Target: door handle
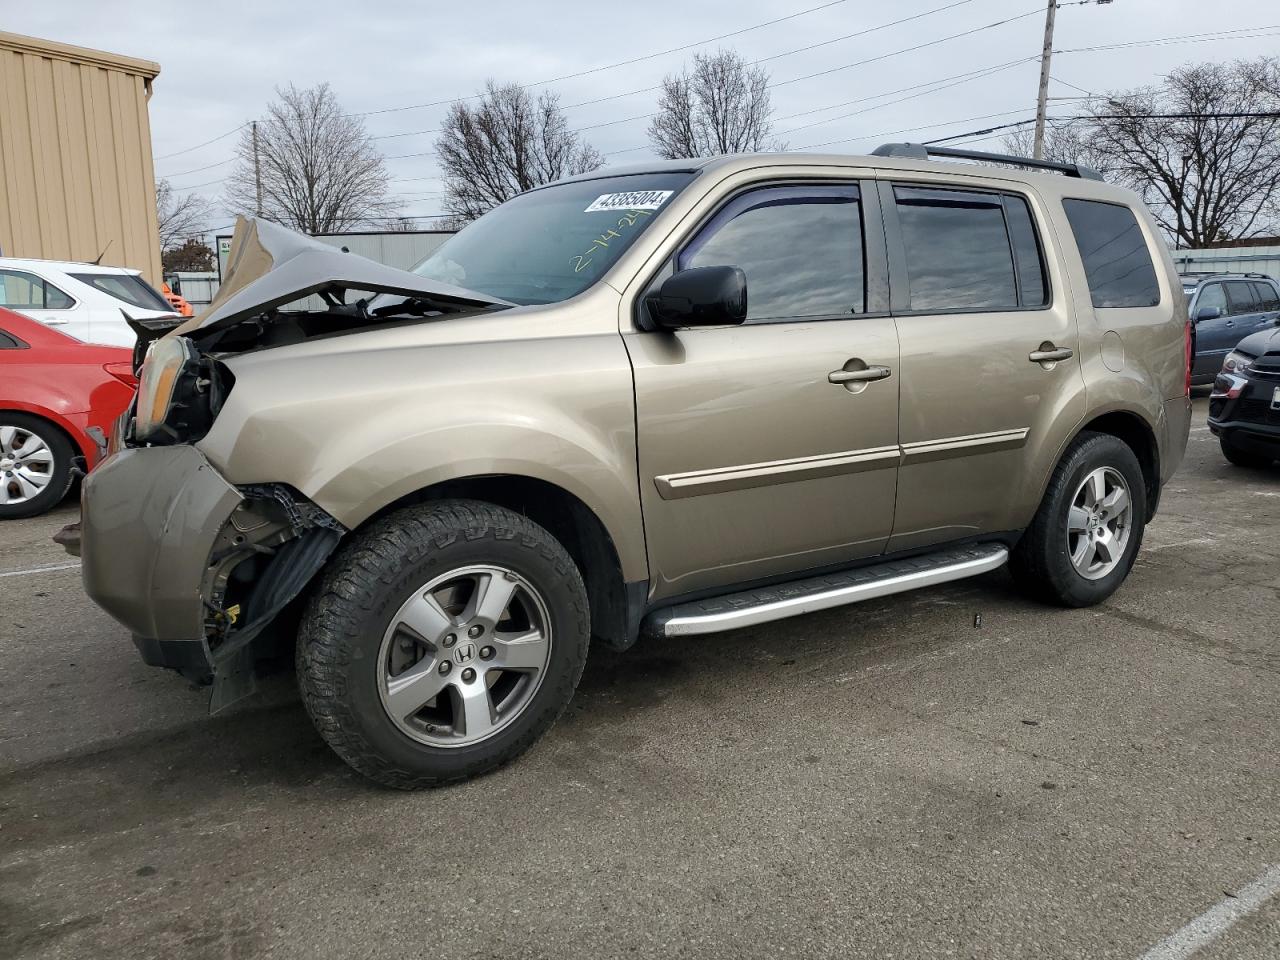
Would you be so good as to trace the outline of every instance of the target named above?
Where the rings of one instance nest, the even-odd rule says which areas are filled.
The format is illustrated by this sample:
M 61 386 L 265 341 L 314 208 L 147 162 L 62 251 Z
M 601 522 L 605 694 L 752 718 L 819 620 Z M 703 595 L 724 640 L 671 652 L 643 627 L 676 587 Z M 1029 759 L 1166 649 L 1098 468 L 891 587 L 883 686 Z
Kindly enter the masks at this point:
M 1028 356 L 1029 361 L 1039 363 L 1057 362 L 1069 359 L 1073 356 L 1073 350 L 1069 348 L 1053 348 L 1051 344 L 1047 344 L 1038 349 L 1031 352 Z
M 853 370 L 840 369 L 829 373 L 828 377 L 829 383 L 836 384 L 861 383 L 883 380 L 891 376 L 891 368 L 884 366 L 870 366 L 863 369 Z

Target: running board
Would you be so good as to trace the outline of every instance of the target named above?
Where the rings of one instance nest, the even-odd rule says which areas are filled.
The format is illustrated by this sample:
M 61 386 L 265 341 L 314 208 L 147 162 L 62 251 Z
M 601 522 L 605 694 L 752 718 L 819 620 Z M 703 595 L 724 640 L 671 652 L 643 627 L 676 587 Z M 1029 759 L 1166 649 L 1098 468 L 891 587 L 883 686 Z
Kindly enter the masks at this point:
M 999 544 L 980 544 L 946 549 L 931 554 L 881 563 L 841 572 L 680 604 L 653 612 L 646 620 L 643 628 L 652 635 L 670 637 L 711 633 L 751 626 L 970 577 L 996 569 L 1008 560 L 1008 548 Z

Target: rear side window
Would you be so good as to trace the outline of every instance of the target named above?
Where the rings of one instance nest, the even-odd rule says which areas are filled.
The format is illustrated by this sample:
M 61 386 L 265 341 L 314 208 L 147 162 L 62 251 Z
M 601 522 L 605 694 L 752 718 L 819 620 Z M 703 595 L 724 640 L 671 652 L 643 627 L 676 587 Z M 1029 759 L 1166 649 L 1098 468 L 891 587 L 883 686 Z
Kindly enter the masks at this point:
M 1246 281 L 1231 281 L 1226 284 L 1229 303 L 1231 308 L 1230 313 L 1236 315 L 1258 312 L 1260 308 L 1258 304 L 1256 292 L 1253 285 Z
M 68 309 L 74 306 L 75 301 L 61 290 L 40 277 L 24 271 L 0 270 L 0 306 L 18 309 L 48 309 L 53 310 Z
M 754 190 L 731 200 L 678 256 L 677 269 L 731 264 L 742 268 L 747 279 L 748 321 L 835 318 L 865 312 L 865 285 L 860 194 L 856 185 L 844 186 L 787 186 Z
M 0 350 L 12 350 L 21 349 L 27 346 L 26 344 L 4 330 L 0 329 Z
M 1079 199 L 1063 199 L 1063 205 L 1081 255 L 1094 308 L 1146 307 L 1158 305 L 1160 298 L 1158 281 L 1144 235 L 1132 210 L 1123 205 Z
M 172 307 L 162 296 L 137 275 L 121 273 L 119 274 L 70 274 L 76 279 L 130 305 L 149 310 L 171 311 Z
M 911 311 L 994 311 L 1041 307 L 1048 303 L 1048 289 L 1040 246 L 1027 203 L 1022 197 L 957 190 L 894 186 L 895 204 L 905 250 Z

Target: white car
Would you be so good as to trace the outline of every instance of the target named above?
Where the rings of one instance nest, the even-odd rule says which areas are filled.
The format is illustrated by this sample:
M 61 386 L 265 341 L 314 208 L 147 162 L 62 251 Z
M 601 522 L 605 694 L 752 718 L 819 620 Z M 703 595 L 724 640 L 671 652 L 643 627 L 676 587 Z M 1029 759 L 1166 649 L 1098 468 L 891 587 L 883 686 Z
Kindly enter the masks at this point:
M 15 310 L 82 341 L 133 347 L 136 336 L 125 320 L 122 310 L 138 320 L 174 316 L 174 311 L 165 298 L 145 281 L 138 270 L 82 263 L 0 257 L 0 306 Z

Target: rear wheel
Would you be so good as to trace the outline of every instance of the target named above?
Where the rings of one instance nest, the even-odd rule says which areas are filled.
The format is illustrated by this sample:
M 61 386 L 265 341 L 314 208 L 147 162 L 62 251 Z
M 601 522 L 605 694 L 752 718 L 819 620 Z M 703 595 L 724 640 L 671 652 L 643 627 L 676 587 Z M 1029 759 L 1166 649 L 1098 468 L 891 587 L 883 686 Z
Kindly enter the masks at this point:
M 589 636 L 586 592 L 579 571 L 561 545 L 547 531 L 520 515 L 484 502 L 452 500 L 402 510 L 372 525 L 336 557 L 300 624 L 297 666 L 304 702 L 322 737 L 357 771 L 381 783 L 401 789 L 440 784 L 481 774 L 521 754 L 552 725 L 569 701 L 583 669 Z
M 71 486 L 74 451 L 70 442 L 60 430 L 47 420 L 24 413 L 0 411 L 0 519 L 12 519 L 35 516 L 53 508 L 64 498 Z
M 1220 441 L 1220 447 L 1225 458 L 1234 465 L 1245 468 L 1261 468 L 1270 464 L 1271 458 L 1240 448 L 1223 437 Z
M 1130 446 L 1110 434 L 1084 433 L 1068 448 L 1052 477 L 1037 514 L 1012 553 L 1010 567 L 1016 582 L 1030 595 L 1045 602 L 1075 607 L 1097 604 L 1113 594 L 1128 575 L 1141 543 L 1146 518 L 1145 481 L 1138 461 Z

